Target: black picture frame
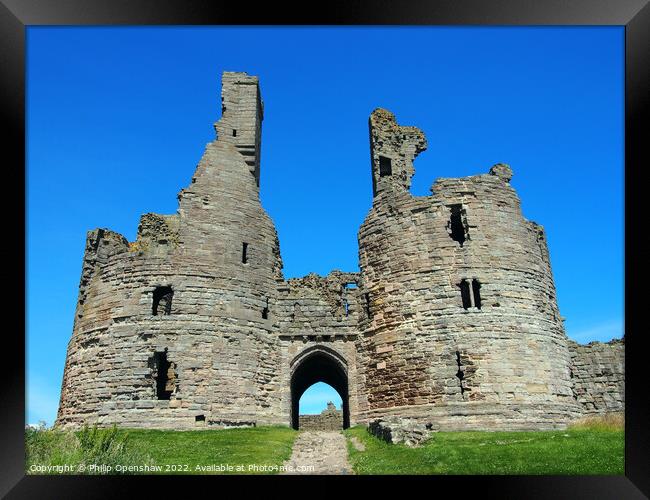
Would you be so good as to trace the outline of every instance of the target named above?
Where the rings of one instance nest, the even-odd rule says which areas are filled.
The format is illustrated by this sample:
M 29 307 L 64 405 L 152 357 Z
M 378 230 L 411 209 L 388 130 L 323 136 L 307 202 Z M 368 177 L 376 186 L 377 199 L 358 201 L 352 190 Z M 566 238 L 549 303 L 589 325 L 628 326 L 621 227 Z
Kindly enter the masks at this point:
M 625 223 L 626 283 L 645 283 L 644 258 L 633 254 L 644 250 L 638 174 L 647 161 L 648 92 L 650 88 L 650 8 L 647 0 L 519 0 L 333 1 L 311 7 L 268 2 L 257 5 L 240 2 L 214 2 L 194 0 L 0 0 L 0 100 L 5 131 L 2 137 L 5 162 L 5 201 L 14 191 L 25 196 L 25 27 L 36 25 L 357 25 L 612 25 L 625 26 Z M 457 476 L 391 477 L 390 482 L 407 494 L 423 487 L 432 493 L 451 488 L 457 496 L 494 494 L 500 498 L 643 498 L 650 493 L 649 425 L 646 405 L 645 336 L 635 308 L 630 306 L 633 294 L 626 288 L 626 399 L 625 476 Z M 26 476 L 24 468 L 25 380 L 25 294 L 12 293 L 16 306 L 5 310 L 5 319 L 13 311 L 17 329 L 6 327 L 4 332 L 3 381 L 0 418 L 0 495 L 10 498 L 93 498 L 130 494 L 137 482 L 151 481 L 151 477 L 83 476 Z M 17 271 L 16 283 L 25 283 L 25 217 L 20 217 L 18 202 L 5 205 L 5 222 L 12 222 L 9 247 L 18 254 L 15 259 L 23 264 L 22 269 L 7 258 L 6 266 Z M 219 482 L 218 493 L 227 494 L 221 484 L 243 481 L 241 477 L 193 478 L 190 484 L 205 488 L 205 481 Z M 155 489 L 169 488 L 171 477 L 156 477 Z M 354 477 L 364 488 L 383 478 Z M 279 477 L 259 478 L 255 481 L 283 482 Z M 334 482 L 351 480 L 344 477 L 329 477 Z M 13 291 L 12 281 L 7 280 L 4 288 Z M 310 483 L 318 478 L 299 478 Z M 191 481 L 181 478 L 185 488 Z

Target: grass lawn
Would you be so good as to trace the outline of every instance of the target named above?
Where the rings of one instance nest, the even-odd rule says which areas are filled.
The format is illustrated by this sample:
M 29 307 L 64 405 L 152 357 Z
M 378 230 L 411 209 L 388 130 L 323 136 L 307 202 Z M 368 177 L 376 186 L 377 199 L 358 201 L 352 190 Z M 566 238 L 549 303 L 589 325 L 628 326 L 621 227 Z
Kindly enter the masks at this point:
M 188 471 L 178 470 L 163 470 L 162 473 L 225 474 L 268 474 L 277 473 L 273 466 L 279 466 L 289 459 L 294 439 L 297 435 L 296 430 L 280 426 L 237 429 L 182 431 L 138 430 L 128 430 L 128 437 L 130 445 L 147 452 L 156 464 L 170 464 L 170 469 L 179 464 L 183 470 L 187 464 Z M 235 470 L 225 471 L 197 470 L 197 466 L 221 465 L 231 465 Z M 272 470 L 251 470 L 248 465 L 267 465 Z
M 522 432 L 435 432 L 432 439 L 419 448 L 410 448 L 400 444 L 389 444 L 368 433 L 365 427 L 359 426 L 344 431 L 348 437 L 349 461 L 357 474 L 486 474 L 619 475 L 624 474 L 624 431 L 620 429 L 572 429 L 561 431 Z M 366 451 L 358 451 L 349 440 L 353 436 L 363 443 Z
M 80 432 L 53 430 L 26 431 L 27 460 L 26 469 L 29 474 L 57 474 L 62 472 L 54 470 L 43 470 L 43 466 L 60 466 L 64 464 L 74 464 L 75 470 L 67 474 L 80 474 L 78 465 L 82 465 L 83 474 L 113 474 L 118 473 L 141 474 L 275 474 L 279 468 L 290 456 L 293 443 L 298 433 L 291 428 L 279 426 L 216 430 L 171 431 L 131 429 L 86 429 Z M 144 466 L 150 469 L 118 471 L 119 466 Z M 110 466 L 110 470 L 98 470 L 90 468 L 91 464 L 102 464 Z M 263 467 L 251 468 L 251 464 Z
M 78 432 L 42 429 L 28 429 L 25 434 L 27 454 L 26 468 L 27 474 L 116 474 L 275 474 L 284 462 L 290 458 L 292 446 L 298 432 L 283 425 L 242 429 L 173 431 L 110 428 L 106 429 L 86 428 Z M 511 474 L 618 475 L 624 473 L 624 430 L 622 420 L 597 418 L 586 421 L 567 430 L 532 432 L 438 432 L 421 448 L 411 448 L 398 444 L 388 444 L 369 434 L 364 426 L 358 426 L 344 431 L 348 439 L 349 460 L 357 474 Z M 62 471 L 51 468 L 65 464 L 75 464 L 76 470 Z M 366 447 L 364 451 L 358 451 L 351 441 L 352 436 Z M 102 464 L 112 469 L 92 470 L 91 464 Z M 122 469 L 118 467 L 145 465 L 150 469 Z

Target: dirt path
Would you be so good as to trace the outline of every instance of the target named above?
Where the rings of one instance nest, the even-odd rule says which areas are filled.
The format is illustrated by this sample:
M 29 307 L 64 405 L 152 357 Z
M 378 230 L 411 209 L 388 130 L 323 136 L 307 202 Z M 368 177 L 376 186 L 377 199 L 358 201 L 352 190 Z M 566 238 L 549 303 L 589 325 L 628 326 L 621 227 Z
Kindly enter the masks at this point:
M 298 436 L 294 444 L 291 458 L 284 464 L 288 471 L 281 474 L 309 474 L 328 475 L 353 474 L 353 470 L 348 461 L 347 445 L 345 436 L 339 431 L 302 431 Z

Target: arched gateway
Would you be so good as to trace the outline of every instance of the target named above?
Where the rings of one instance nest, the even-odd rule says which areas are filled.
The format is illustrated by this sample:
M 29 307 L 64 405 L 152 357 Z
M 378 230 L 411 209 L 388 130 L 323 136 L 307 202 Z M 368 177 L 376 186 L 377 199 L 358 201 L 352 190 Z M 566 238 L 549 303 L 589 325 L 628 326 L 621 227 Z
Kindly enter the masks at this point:
M 290 380 L 291 388 L 291 412 L 290 416 L 291 426 L 295 429 L 299 429 L 299 401 L 304 392 L 314 383 L 323 382 L 329 385 L 337 391 L 342 400 L 343 428 L 349 428 L 348 375 L 347 362 L 343 356 L 333 349 L 322 345 L 318 345 L 306 349 L 296 356 L 290 364 L 291 376 Z

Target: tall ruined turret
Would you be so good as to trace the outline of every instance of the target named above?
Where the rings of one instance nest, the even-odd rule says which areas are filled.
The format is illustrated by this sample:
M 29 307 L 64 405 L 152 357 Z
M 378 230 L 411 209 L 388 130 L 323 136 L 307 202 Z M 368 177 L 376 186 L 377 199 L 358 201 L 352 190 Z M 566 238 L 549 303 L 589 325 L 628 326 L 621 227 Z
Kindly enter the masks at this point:
M 359 388 L 360 420 L 368 421 L 388 415 L 410 416 L 445 428 L 552 428 L 579 411 L 572 392 L 569 368 L 570 354 L 559 313 L 543 227 L 523 218 L 518 197 L 510 185 L 511 169 L 505 164 L 494 165 L 487 174 L 455 179 L 440 179 L 432 186 L 432 197 L 413 197 L 409 192 L 414 157 L 426 148 L 425 136 L 418 128 L 399 126 L 390 112 L 377 108 L 370 117 L 371 156 L 373 168 L 373 207 L 359 231 L 359 256 L 366 315 L 360 326 L 362 333 L 356 347 L 362 383 Z
M 411 184 L 411 179 L 414 174 L 413 162 L 416 156 L 427 149 L 426 138 L 421 130 L 416 127 L 398 125 L 393 114 L 385 109 L 377 108 L 371 115 L 369 119 L 371 158 L 373 190 L 373 196 L 386 189 L 408 191 Z
M 103 228 L 88 233 L 74 332 L 69 344 L 57 425 L 91 422 L 154 427 L 187 427 L 202 423 L 242 424 L 264 418 L 272 422 L 279 405 L 271 395 L 277 387 L 278 339 L 272 334 L 278 281 L 282 281 L 279 243 L 274 225 L 259 202 L 261 128 L 263 108 L 257 77 L 239 73 L 223 73 L 222 118 L 216 123 L 217 139 L 208 144 L 188 187 L 180 191 L 177 215 L 143 214 L 135 243 Z

